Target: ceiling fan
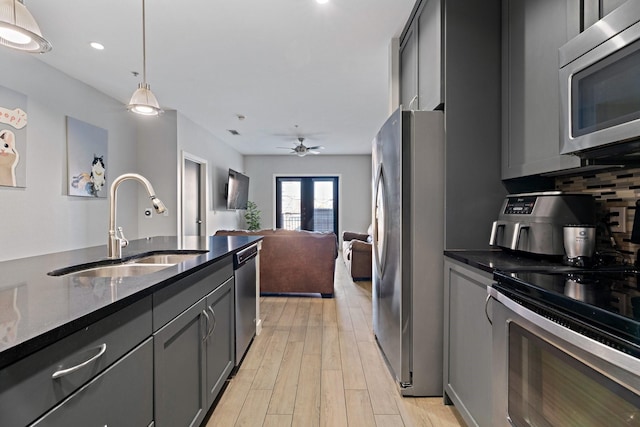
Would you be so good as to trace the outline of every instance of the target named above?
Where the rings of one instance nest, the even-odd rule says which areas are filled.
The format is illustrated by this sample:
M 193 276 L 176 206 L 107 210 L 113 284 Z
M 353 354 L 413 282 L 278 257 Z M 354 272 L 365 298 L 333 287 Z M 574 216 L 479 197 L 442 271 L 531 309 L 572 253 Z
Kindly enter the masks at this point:
M 311 146 L 309 147 L 304 145 L 305 137 L 298 137 L 297 139 L 299 143 L 294 142 L 295 147 L 291 148 L 287 147 L 278 147 L 276 148 L 291 149 L 291 154 L 295 154 L 300 157 L 304 157 L 308 154 L 320 154 L 320 152 L 315 150 L 320 150 L 324 149 L 324 146 Z

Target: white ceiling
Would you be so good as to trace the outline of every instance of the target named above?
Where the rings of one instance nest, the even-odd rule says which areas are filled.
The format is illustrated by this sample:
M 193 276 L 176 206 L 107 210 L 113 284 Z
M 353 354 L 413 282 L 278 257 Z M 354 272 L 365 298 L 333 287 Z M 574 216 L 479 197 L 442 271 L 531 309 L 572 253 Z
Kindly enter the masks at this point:
M 286 150 L 275 147 L 293 147 L 297 135 L 306 137 L 305 145 L 325 145 L 324 154 L 369 154 L 371 140 L 388 115 L 389 65 L 389 45 L 392 37 L 399 36 L 416 0 L 333 0 L 322 6 L 313 0 L 146 0 L 147 44 L 147 80 L 163 108 L 177 110 L 243 154 L 286 154 Z M 43 34 L 53 45 L 53 51 L 37 56 L 41 60 L 126 104 L 142 78 L 133 76 L 132 71 L 142 72 L 142 0 L 25 0 L 25 4 L 40 25 Z M 105 50 L 97 51 L 88 46 L 91 41 L 103 43 Z M 227 129 L 236 129 L 241 136 L 232 136 Z

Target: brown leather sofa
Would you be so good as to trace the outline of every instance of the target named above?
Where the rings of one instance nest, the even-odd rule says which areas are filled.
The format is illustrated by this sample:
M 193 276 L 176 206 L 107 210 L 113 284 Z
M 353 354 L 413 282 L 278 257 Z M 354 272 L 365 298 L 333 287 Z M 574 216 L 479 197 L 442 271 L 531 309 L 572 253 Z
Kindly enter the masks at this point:
M 344 231 L 342 237 L 342 253 L 345 264 L 353 280 L 371 280 L 372 276 L 372 251 L 371 236 L 368 234 Z
M 281 293 L 319 293 L 326 298 L 332 297 L 334 292 L 334 274 L 338 248 L 336 235 L 331 233 L 276 229 L 254 231 L 240 230 L 218 230 L 215 235 L 258 235 L 264 237 L 260 254 L 260 294 Z

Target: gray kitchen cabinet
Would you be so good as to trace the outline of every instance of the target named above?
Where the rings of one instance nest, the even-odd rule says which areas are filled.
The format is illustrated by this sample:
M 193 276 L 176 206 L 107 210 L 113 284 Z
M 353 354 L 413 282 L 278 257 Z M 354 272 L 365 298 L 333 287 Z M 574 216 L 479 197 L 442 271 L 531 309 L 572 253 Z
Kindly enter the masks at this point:
M 485 303 L 487 295 L 487 288 L 492 282 L 492 274 L 445 257 L 444 269 L 445 284 L 444 355 L 444 397 L 446 403 L 453 403 L 469 426 L 488 427 L 492 426 L 491 412 L 492 404 L 491 388 L 492 330 L 485 313 Z
M 234 283 L 232 266 L 229 259 L 220 264 L 204 269 L 187 283 L 177 282 L 177 289 L 168 289 L 162 297 L 154 300 L 165 314 L 158 313 L 157 317 L 162 318 L 184 304 L 185 296 L 201 295 L 207 288 L 209 292 L 154 333 L 155 427 L 198 426 L 221 390 L 234 365 Z
M 442 0 L 426 0 L 421 3 L 416 12 L 416 17 L 412 20 L 412 24 L 403 32 L 400 49 L 400 93 L 401 103 L 405 109 L 433 110 L 441 106 L 443 102 L 442 67 Z
M 559 79 L 558 48 L 580 32 L 579 16 L 575 15 L 575 0 L 503 0 L 503 42 L 502 161 L 502 180 L 580 167 L 580 161 L 576 156 L 559 155 L 560 143 Z
M 208 327 L 206 320 L 206 302 L 204 297 L 154 334 L 154 369 L 155 427 L 199 426 L 207 411 L 206 378 L 206 338 Z
M 445 248 L 474 248 L 486 246 L 488 232 L 506 192 L 501 179 L 501 0 L 418 0 L 402 32 L 400 42 L 406 48 L 405 39 L 417 31 L 417 65 L 418 85 L 412 93 L 420 93 L 416 108 L 423 110 L 444 109 L 445 137 Z M 404 82 L 413 73 L 400 69 L 400 88 L 414 85 L 413 81 Z M 416 62 L 401 58 L 400 67 Z M 408 108 L 407 102 L 403 100 L 403 107 Z M 403 96 L 410 100 L 409 92 Z
M 234 300 L 234 278 L 232 277 L 209 295 L 206 299 L 207 310 L 211 315 L 211 331 L 206 341 L 207 399 L 208 407 L 212 405 L 230 374 L 235 364 L 234 353 L 235 340 L 234 327 L 235 323 Z
M 583 11 L 584 29 L 588 28 L 600 19 L 607 15 L 624 3 L 628 0 L 583 0 L 582 11 Z
M 0 423 L 3 427 L 24 426 L 32 422 L 68 397 L 116 362 L 151 335 L 152 318 L 151 311 L 151 297 L 146 297 L 112 314 L 5 368 L 0 370 Z M 83 394 L 92 396 L 95 390 L 102 390 L 101 386 L 94 386 L 91 391 Z M 63 409 L 58 414 L 70 414 L 71 409 Z M 137 397 L 141 402 L 148 398 L 143 394 Z M 76 397 L 73 402 L 84 402 L 84 398 Z M 146 390 L 150 401 L 152 387 Z M 74 403 L 69 407 L 75 407 L 85 403 Z M 109 384 L 115 383 L 110 379 Z M 88 425 L 82 423 L 74 425 Z M 58 415 L 51 418 L 57 419 Z
M 418 92 L 418 108 L 421 110 L 433 110 L 440 107 L 444 101 L 442 78 L 442 19 L 441 0 L 430 0 L 425 2 L 418 18 Z
M 77 391 L 33 424 L 33 427 L 103 426 L 150 426 L 153 422 L 153 398 L 150 391 L 153 387 L 153 350 L 152 339 L 149 338 L 106 370 Z
M 416 104 L 418 100 L 418 52 L 417 29 L 413 25 L 407 32 L 401 43 L 400 50 L 400 102 L 405 109 L 417 109 Z

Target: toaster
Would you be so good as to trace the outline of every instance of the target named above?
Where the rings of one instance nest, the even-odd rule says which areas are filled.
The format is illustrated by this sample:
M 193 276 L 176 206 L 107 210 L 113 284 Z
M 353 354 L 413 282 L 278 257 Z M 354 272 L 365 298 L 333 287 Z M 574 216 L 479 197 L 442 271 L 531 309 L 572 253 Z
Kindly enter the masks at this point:
M 558 191 L 539 192 L 507 195 L 503 203 L 497 220 L 493 222 L 490 238 L 490 245 L 510 250 L 542 255 L 564 255 L 564 243 L 563 226 L 568 225 L 595 225 L 595 200 L 592 195 L 588 194 L 565 193 Z

